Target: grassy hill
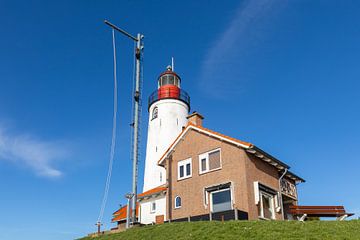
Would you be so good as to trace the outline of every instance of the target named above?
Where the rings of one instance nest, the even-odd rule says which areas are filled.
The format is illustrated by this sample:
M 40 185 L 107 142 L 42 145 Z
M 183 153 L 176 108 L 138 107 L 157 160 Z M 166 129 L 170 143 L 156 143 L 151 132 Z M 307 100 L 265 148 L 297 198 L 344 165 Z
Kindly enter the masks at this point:
M 174 239 L 178 240 L 191 239 L 264 239 L 328 239 L 360 239 L 360 220 L 342 221 L 309 221 L 305 222 L 291 221 L 287 222 L 279 221 L 229 221 L 224 223 L 215 221 L 209 222 L 173 223 L 153 226 L 149 226 L 131 229 L 125 232 L 102 236 L 97 238 L 83 238 L 82 240 L 134 240 L 144 239 L 159 240 L 165 240 Z

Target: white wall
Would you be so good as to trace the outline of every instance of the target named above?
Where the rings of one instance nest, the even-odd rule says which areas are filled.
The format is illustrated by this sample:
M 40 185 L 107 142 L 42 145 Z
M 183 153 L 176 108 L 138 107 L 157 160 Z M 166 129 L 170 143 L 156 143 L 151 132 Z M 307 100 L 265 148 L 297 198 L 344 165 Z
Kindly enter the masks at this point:
M 156 216 L 160 215 L 164 215 L 164 220 L 166 220 L 166 197 L 167 196 L 163 195 L 156 198 L 152 198 L 147 200 L 144 200 L 140 202 L 140 223 L 144 224 L 148 224 L 155 223 L 156 221 Z M 151 203 L 155 201 L 156 203 L 156 211 L 152 213 L 151 210 Z
M 147 144 L 145 165 L 144 182 L 143 192 L 144 192 L 153 188 L 157 187 L 166 183 L 166 174 L 164 168 L 158 166 L 157 163 L 160 158 L 180 133 L 182 131 L 182 127 L 187 125 L 188 107 L 186 104 L 179 100 L 173 99 L 164 99 L 156 102 L 151 105 L 149 111 L 149 116 L 148 131 Z M 152 112 L 156 106 L 158 109 L 158 117 L 152 120 Z

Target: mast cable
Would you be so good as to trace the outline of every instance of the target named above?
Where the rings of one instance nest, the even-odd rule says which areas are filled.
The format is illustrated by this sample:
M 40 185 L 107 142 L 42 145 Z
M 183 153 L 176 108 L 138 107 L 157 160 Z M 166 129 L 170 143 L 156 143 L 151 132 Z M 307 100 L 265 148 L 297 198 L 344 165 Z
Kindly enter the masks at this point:
M 115 36 L 115 32 L 113 28 L 112 29 L 112 40 L 113 52 L 113 56 L 114 70 L 113 68 L 114 76 L 114 92 L 113 113 L 113 120 L 112 135 L 109 161 L 108 172 L 102 202 L 98 218 L 98 224 L 100 224 L 102 220 L 107 201 L 111 180 L 113 164 L 115 152 L 116 138 L 117 118 L 118 102 L 117 97 L 118 99 L 117 92 L 117 74 L 116 67 L 117 69 L 116 58 L 116 51 Z

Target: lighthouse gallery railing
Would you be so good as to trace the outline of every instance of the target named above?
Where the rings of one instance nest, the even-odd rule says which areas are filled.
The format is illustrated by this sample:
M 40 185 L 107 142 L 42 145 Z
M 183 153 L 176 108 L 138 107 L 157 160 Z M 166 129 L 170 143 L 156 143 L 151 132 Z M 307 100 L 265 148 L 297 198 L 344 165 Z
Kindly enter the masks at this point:
M 177 90 L 171 89 L 159 89 L 155 91 L 149 96 L 148 103 L 148 108 L 150 108 L 150 107 L 153 103 L 162 99 L 177 99 L 183 102 L 188 105 L 188 106 L 190 110 L 190 98 L 189 94 L 185 91 L 181 89 L 175 89 Z

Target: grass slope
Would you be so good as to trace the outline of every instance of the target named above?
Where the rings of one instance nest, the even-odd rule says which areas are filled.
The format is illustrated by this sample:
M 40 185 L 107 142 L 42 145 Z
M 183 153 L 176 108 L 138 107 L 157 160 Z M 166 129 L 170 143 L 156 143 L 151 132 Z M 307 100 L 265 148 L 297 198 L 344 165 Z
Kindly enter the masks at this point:
M 141 239 L 162 240 L 177 239 L 175 240 L 196 239 L 285 239 L 349 239 L 360 239 L 360 220 L 353 220 L 351 221 L 309 221 L 305 222 L 291 221 L 286 222 L 280 221 L 229 221 L 224 223 L 215 221 L 209 222 L 174 223 L 136 228 L 120 233 L 102 236 L 97 238 L 84 238 L 81 240 L 125 240 L 137 240 Z

